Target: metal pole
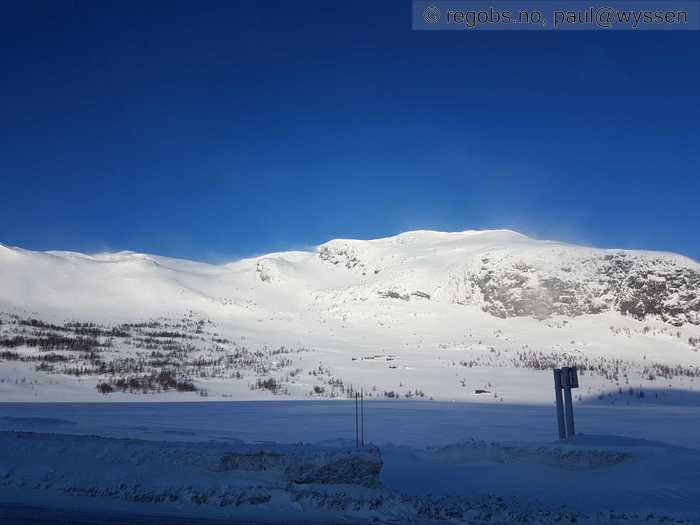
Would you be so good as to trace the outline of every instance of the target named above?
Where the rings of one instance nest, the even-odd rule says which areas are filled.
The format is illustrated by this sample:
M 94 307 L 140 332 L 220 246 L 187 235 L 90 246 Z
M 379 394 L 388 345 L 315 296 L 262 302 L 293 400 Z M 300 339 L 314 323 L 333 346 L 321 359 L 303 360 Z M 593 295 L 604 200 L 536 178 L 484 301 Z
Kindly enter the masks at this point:
M 358 394 L 356 391 L 355 396 L 355 422 L 356 444 L 356 448 L 359 448 L 359 436 L 358 415 Z
M 361 447 L 364 447 L 364 402 L 363 404 L 364 399 L 364 395 L 363 391 L 361 391 L 360 396 L 360 400 L 361 422 L 361 437 L 360 441 L 361 443 Z
M 556 408 L 559 437 L 562 440 L 566 438 L 566 432 L 564 420 L 564 411 L 562 398 L 561 371 L 560 369 L 554 369 L 554 382 L 555 386 Z
M 575 436 L 574 418 L 573 409 L 572 396 L 571 391 L 571 387 L 564 387 L 564 397 L 566 413 L 567 438 L 571 438 Z

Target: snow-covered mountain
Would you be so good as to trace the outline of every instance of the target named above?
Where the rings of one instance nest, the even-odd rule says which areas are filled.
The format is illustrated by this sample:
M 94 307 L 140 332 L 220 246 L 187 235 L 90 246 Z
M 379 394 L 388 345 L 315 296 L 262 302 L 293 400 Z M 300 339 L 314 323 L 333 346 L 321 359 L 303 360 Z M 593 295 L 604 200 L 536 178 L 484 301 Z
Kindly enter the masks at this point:
M 195 391 L 178 395 L 246 398 L 276 395 L 342 397 L 360 387 L 377 396 L 420 396 L 444 399 L 547 400 L 550 366 L 575 363 L 591 376 L 581 397 L 632 389 L 635 396 L 663 385 L 662 396 L 667 397 L 668 384 L 689 389 L 700 368 L 700 263 L 671 253 L 595 249 L 532 239 L 510 230 L 451 232 L 416 231 L 378 240 L 332 240 L 311 251 L 282 252 L 218 265 L 126 252 L 89 255 L 72 252 L 36 252 L 0 246 L 0 394 L 11 399 L 55 397 L 93 399 L 103 394 L 119 400 L 131 392 Z

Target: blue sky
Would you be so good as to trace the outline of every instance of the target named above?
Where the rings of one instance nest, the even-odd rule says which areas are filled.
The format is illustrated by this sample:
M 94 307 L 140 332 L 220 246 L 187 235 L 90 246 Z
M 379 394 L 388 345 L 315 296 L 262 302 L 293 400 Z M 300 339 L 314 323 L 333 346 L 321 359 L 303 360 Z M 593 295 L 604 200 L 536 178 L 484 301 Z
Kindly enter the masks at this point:
M 22 2 L 4 6 L 0 30 L 0 242 L 32 249 L 131 250 L 214 261 L 279 250 L 307 247 L 336 237 L 375 238 L 413 229 L 447 230 L 512 228 L 534 236 L 612 247 L 674 250 L 700 260 L 700 34 L 696 32 L 411 32 L 409 2 L 118 2 Z

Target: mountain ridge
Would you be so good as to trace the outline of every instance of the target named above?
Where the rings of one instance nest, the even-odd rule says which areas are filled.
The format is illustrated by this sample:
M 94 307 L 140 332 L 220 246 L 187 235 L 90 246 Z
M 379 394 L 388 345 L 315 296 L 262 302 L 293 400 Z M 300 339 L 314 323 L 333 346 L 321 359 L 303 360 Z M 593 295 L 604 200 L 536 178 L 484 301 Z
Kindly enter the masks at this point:
M 140 252 L 126 249 L 114 251 L 82 252 L 75 250 L 62 250 L 58 249 L 44 250 L 32 250 L 0 242 L 0 249 L 30 253 L 41 253 L 62 256 L 75 256 L 98 260 L 120 256 L 125 257 L 148 257 L 167 260 L 180 261 L 213 266 L 230 266 L 240 262 L 269 257 L 310 254 L 316 253 L 323 246 L 345 243 L 380 243 L 390 241 L 397 243 L 402 243 L 413 237 L 427 236 L 444 237 L 461 237 L 483 235 L 512 235 L 513 240 L 529 241 L 539 243 L 547 243 L 575 248 L 582 248 L 601 251 L 614 252 L 628 252 L 664 255 L 682 258 L 693 264 L 700 266 L 700 262 L 687 255 L 672 251 L 629 248 L 603 248 L 549 239 L 537 239 L 530 237 L 515 230 L 505 228 L 497 229 L 450 231 L 420 229 L 416 230 L 410 230 L 393 235 L 368 239 L 341 238 L 334 238 L 314 246 L 312 250 L 286 250 L 241 257 L 228 261 L 217 263 L 183 257 L 159 255 L 154 253 Z
M 25 284 L 35 280 L 35 295 L 39 295 L 42 282 L 48 290 L 62 282 L 54 270 L 60 269 L 63 274 L 73 273 L 74 283 L 89 286 L 92 281 L 97 293 L 104 293 L 104 279 L 132 282 L 142 279 L 143 294 L 154 296 L 162 286 L 180 288 L 179 293 L 211 298 L 215 289 L 234 294 L 245 285 L 255 301 L 250 281 L 256 279 L 272 288 L 261 292 L 268 295 L 288 283 L 290 294 L 317 289 L 321 294 L 330 289 L 364 288 L 368 294 L 408 300 L 415 295 L 457 305 L 476 304 L 492 315 L 504 318 L 519 316 L 546 318 L 556 314 L 571 316 L 614 310 L 640 318 L 653 314 L 674 325 L 700 324 L 700 264 L 682 255 L 666 252 L 591 248 L 552 241 L 535 240 L 512 230 L 469 230 L 461 232 L 443 232 L 416 230 L 389 237 L 369 240 L 335 239 L 321 244 L 312 251 L 277 252 L 222 264 L 214 264 L 127 251 L 105 252 L 91 255 L 72 251 L 37 252 L 18 248 L 3 247 L 5 253 L 13 255 L 9 260 L 0 258 L 0 283 L 5 282 L 0 299 L 11 306 L 16 298 L 9 291 L 13 279 Z M 60 288 L 70 296 L 70 281 Z M 15 282 L 14 295 L 25 296 Z M 106 263 L 112 268 L 103 275 L 99 273 Z M 113 290 L 115 298 L 123 296 L 124 290 Z
M 91 255 L 62 251 L 41 252 L 0 248 L 0 395 L 17 400 L 57 398 L 90 401 L 106 394 L 111 399 L 131 400 L 135 393 L 251 399 L 280 395 L 298 397 L 345 397 L 362 388 L 377 397 L 423 397 L 468 400 L 488 392 L 492 401 L 526 399 L 540 402 L 549 399 L 551 375 L 547 373 L 553 366 L 576 365 L 585 373 L 589 396 L 656 387 L 661 379 L 673 388 L 693 388 L 693 380 L 700 375 L 700 265 L 684 256 L 662 252 L 600 249 L 531 239 L 514 231 L 416 232 L 371 241 L 335 239 L 308 251 L 277 252 L 219 265 L 124 251 Z

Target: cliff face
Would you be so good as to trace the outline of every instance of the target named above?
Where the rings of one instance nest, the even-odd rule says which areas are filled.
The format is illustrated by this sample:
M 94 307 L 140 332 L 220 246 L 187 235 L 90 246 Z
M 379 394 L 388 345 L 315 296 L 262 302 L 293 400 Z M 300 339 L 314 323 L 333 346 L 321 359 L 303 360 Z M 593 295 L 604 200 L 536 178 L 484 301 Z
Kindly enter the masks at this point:
M 322 261 L 355 274 L 365 287 L 382 282 L 383 297 L 407 298 L 420 289 L 433 298 L 455 304 L 479 304 L 485 312 L 500 318 L 525 316 L 540 319 L 554 315 L 575 316 L 612 311 L 642 319 L 653 316 L 675 326 L 700 323 L 700 265 L 689 259 L 670 253 L 636 251 L 605 250 L 532 240 L 513 231 L 455 233 L 411 232 L 395 237 L 370 241 L 332 241 L 318 248 L 318 256 Z
M 484 311 L 501 318 L 527 316 L 541 319 L 554 315 L 575 316 L 613 311 L 642 320 L 649 316 L 655 316 L 675 326 L 680 326 L 686 323 L 700 325 L 700 270 L 680 264 L 674 257 L 669 257 L 618 252 L 582 257 L 570 257 L 557 267 L 550 262 L 546 266 L 528 262 L 526 256 L 514 263 L 503 258 L 483 256 L 478 270 L 465 270 L 463 277 L 465 283 L 463 297 L 457 297 L 455 302 L 480 302 Z

